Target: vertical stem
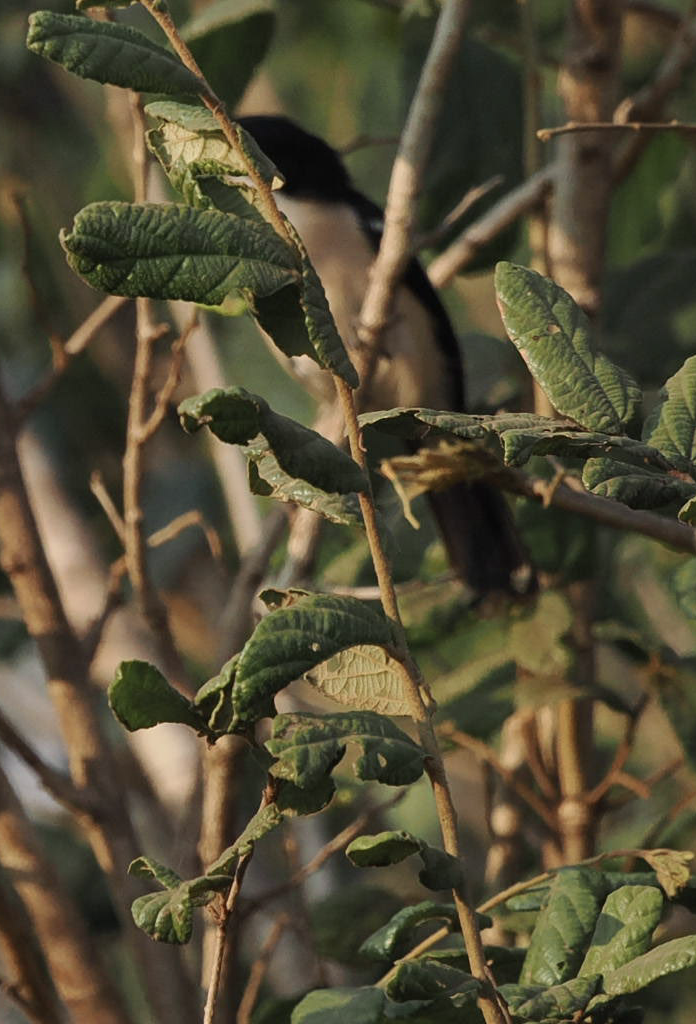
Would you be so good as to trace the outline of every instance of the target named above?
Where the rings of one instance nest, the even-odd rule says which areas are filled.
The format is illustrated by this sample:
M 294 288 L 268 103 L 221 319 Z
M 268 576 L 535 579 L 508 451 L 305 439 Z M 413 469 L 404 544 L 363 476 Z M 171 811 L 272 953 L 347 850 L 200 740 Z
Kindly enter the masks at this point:
M 392 623 L 397 658 L 403 667 L 404 690 L 426 759 L 426 769 L 431 783 L 445 851 L 461 861 L 462 857 L 457 827 L 457 816 L 437 739 L 433 728 L 429 709 L 425 704 L 422 676 L 410 654 L 401 620 L 391 572 L 379 531 L 373 499 L 369 490 L 358 494 L 384 612 Z M 452 891 L 472 973 L 481 983 L 479 1006 L 487 1024 L 506 1024 L 506 1014 L 491 981 L 474 910 L 462 888 Z M 369 480 L 366 456 L 362 444 L 352 391 L 344 381 L 334 375 L 334 382 L 344 415 L 351 454 Z
M 612 191 L 612 134 L 589 131 L 564 135 L 558 139 L 559 174 L 551 210 L 548 239 L 549 263 L 554 277 L 591 316 L 597 313 L 600 306 L 606 230 Z M 567 51 L 559 77 L 559 87 L 568 121 L 589 122 L 610 121 L 617 97 L 623 0 L 573 0 L 569 17 L 569 37 Z M 564 856 L 569 861 L 581 860 L 593 851 L 594 837 L 590 811 L 583 799 L 593 758 L 593 708 L 590 699 L 564 701 L 558 708 L 557 753 L 562 800 L 558 810 Z M 593 586 L 589 580 L 575 586 L 570 599 L 576 606 L 576 648 L 584 683 L 591 682 L 593 673 L 591 633 Z
M 172 682 L 185 687 L 186 674 L 172 635 L 166 609 L 150 578 L 147 565 L 147 547 L 143 524 L 142 491 L 148 401 L 155 341 L 169 328 L 154 323 L 152 313 L 152 301 L 146 298 L 137 298 L 135 302 L 136 314 L 136 351 L 129 405 L 126 442 L 123 464 L 125 551 L 128 572 L 143 615 L 159 645 L 164 671 Z M 145 146 L 144 121 L 140 98 L 135 94 L 131 94 L 130 101 L 133 124 L 133 169 L 134 197 L 137 202 L 144 202 L 147 197 L 148 158 Z

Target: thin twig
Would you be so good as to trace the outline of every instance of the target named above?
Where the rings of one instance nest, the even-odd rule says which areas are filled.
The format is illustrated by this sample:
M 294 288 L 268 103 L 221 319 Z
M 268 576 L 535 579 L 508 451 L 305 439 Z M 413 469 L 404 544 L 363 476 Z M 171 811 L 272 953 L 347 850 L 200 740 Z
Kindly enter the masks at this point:
M 650 132 L 679 131 L 687 134 L 696 132 L 696 124 L 681 122 L 675 119 L 668 122 L 640 122 L 636 121 L 616 122 L 583 122 L 569 121 L 563 125 L 551 128 L 539 129 L 536 133 L 537 138 L 544 143 L 557 136 L 565 134 L 591 131 L 614 132 L 632 131 L 637 133 Z
M 154 323 L 151 299 L 136 298 L 136 350 L 129 404 L 125 451 L 123 459 L 123 490 L 126 562 L 130 578 L 142 613 L 158 645 L 164 668 L 172 683 L 184 689 L 190 689 L 190 683 L 173 637 L 166 608 L 152 581 L 148 570 L 143 522 L 142 494 L 144 463 L 144 446 L 149 436 L 147 429 L 147 407 L 155 341 L 169 330 L 170 326 Z M 134 94 L 129 98 L 133 122 L 133 169 L 135 201 L 144 202 L 147 196 L 147 175 L 148 161 L 144 138 L 145 123 L 140 99 Z
M 434 287 L 443 288 L 471 263 L 480 251 L 517 220 L 544 200 L 554 184 L 557 166 L 553 163 L 548 165 L 501 198 L 491 208 L 472 224 L 446 249 L 430 263 L 427 272 Z
M 253 1010 L 256 1004 L 262 983 L 272 956 L 285 930 L 290 923 L 290 917 L 285 913 L 281 913 L 276 920 L 262 946 L 258 956 L 250 968 L 249 977 L 240 1001 L 235 1024 L 250 1024 Z
M 407 793 L 404 789 L 391 798 L 364 811 L 350 824 L 323 846 L 309 862 L 297 871 L 285 882 L 267 891 L 246 904 L 241 915 L 245 917 L 261 909 L 305 882 L 312 875 L 322 868 L 331 857 L 345 849 L 351 841 L 363 832 L 373 819 L 400 802 Z
M 452 229 L 455 225 L 477 202 L 491 191 L 503 183 L 504 177 L 501 173 L 490 178 L 478 186 L 470 188 L 462 198 L 434 230 L 420 235 L 416 238 L 414 249 L 423 249 L 432 247 L 439 243 Z
M 586 492 L 576 490 L 570 485 L 570 481 L 564 480 L 554 491 L 550 500 L 551 504 L 564 510 L 582 515 L 612 528 L 636 532 L 669 545 L 677 550 L 696 554 L 696 530 L 689 525 L 646 511 L 632 509 L 616 501 Z M 548 481 L 507 467 L 497 478 L 502 489 L 531 498 L 543 503 L 549 496 Z
M 602 800 L 616 780 L 617 773 L 622 772 L 633 749 L 637 727 L 649 700 L 648 695 L 644 694 L 637 708 L 628 717 L 623 737 L 618 745 L 612 762 L 603 779 L 591 790 L 586 795 L 587 804 L 596 805 Z
M 537 816 L 547 827 L 553 835 L 557 829 L 557 821 L 554 813 L 537 793 L 518 778 L 515 772 L 506 767 L 498 757 L 495 751 L 484 742 L 459 730 L 452 722 L 444 722 L 438 727 L 438 732 L 461 747 L 471 751 L 479 759 L 490 765 L 500 777 Z
M 0 741 L 29 767 L 36 775 L 43 786 L 59 803 L 78 816 L 95 814 L 96 808 L 83 792 L 79 791 L 66 775 L 44 762 L 34 749 L 20 734 L 2 712 L 0 712 Z
M 166 378 L 159 392 L 156 396 L 154 407 L 148 419 L 143 423 L 140 435 L 141 443 L 145 443 L 156 433 L 165 417 L 171 400 L 180 379 L 186 344 L 191 334 L 196 328 L 198 324 L 198 311 L 194 305 L 188 322 L 178 337 L 173 342 L 171 348 L 169 370 Z
M 126 538 L 126 530 L 124 521 L 108 491 L 102 473 L 98 470 L 94 470 L 90 477 L 90 490 L 99 503 L 116 535 L 124 546 Z
M 227 929 L 230 918 L 234 912 L 244 876 L 252 857 L 251 851 L 240 858 L 237 864 L 233 882 L 231 886 L 218 923 L 216 947 L 212 974 L 204 1011 L 203 1024 L 212 1024 L 214 1017 L 217 998 L 222 972 L 226 949 Z

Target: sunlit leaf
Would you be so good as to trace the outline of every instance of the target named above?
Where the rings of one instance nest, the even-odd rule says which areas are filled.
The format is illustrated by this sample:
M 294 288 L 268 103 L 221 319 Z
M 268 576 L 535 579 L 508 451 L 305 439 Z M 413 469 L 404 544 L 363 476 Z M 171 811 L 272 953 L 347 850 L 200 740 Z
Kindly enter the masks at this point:
M 586 428 L 620 435 L 636 416 L 641 398 L 640 389 L 628 374 L 595 349 L 588 318 L 567 292 L 551 280 L 523 267 L 508 263 L 497 265 L 495 280 L 498 303 L 506 330 L 534 376 L 558 412 L 574 420 Z
M 109 688 L 109 704 L 116 718 L 130 731 L 149 728 L 165 722 L 186 724 L 200 732 L 205 729 L 204 720 L 196 712 L 189 701 L 170 685 L 156 667 L 146 662 L 134 660 L 121 663 Z
M 67 70 L 80 77 L 139 91 L 173 94 L 178 93 L 197 93 L 201 91 L 201 83 L 197 76 L 187 69 L 177 56 L 151 41 L 147 36 L 130 26 L 110 21 L 98 21 L 78 15 L 61 14 L 50 11 L 39 11 L 30 15 L 27 45 L 30 50 L 62 66 Z
M 337 765 L 344 755 L 349 741 L 356 744 L 363 750 L 353 765 L 356 776 L 365 781 L 374 780 L 390 785 L 407 785 L 417 780 L 422 773 L 425 756 L 420 746 L 388 719 L 370 712 L 362 711 L 320 716 L 300 712 L 278 715 L 274 718 L 272 737 L 264 746 L 278 759 L 271 767 L 272 774 L 279 778 L 288 779 L 303 788 L 314 787 Z
M 173 204 L 132 204 L 121 202 L 98 202 L 85 207 L 76 215 L 72 231 L 61 233 L 61 241 L 72 269 L 93 287 L 113 294 L 168 299 L 181 299 L 213 306 L 221 304 L 230 293 L 242 289 L 267 295 L 297 278 L 295 256 L 270 226 L 227 215 L 215 210 L 204 210 Z

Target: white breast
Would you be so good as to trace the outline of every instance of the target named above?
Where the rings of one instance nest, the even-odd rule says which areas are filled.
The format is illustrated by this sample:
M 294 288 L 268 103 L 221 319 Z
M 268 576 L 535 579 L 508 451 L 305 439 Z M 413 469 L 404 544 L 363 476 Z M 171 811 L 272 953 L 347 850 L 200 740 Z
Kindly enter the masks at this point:
M 297 229 L 321 280 L 339 333 L 349 350 L 357 346 L 357 327 L 374 253 L 355 213 L 346 205 L 312 202 L 282 195 L 282 190 L 275 195 L 279 207 Z M 371 390 L 371 409 L 418 405 L 436 408 L 447 407 L 446 364 L 434 341 L 434 325 L 430 315 L 406 288 L 399 288 L 392 312 L 391 320 L 382 343 L 382 351 Z M 334 392 L 325 375 L 318 379 L 316 365 L 307 357 L 292 359 L 294 373 L 304 379 L 318 397 L 327 398 Z

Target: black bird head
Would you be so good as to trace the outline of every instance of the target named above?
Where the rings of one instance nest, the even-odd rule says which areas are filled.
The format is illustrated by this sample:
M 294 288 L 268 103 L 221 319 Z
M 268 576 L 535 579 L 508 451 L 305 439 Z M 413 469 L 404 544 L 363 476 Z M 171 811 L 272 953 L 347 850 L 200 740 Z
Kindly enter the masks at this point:
M 260 115 L 238 118 L 238 123 L 251 134 L 264 152 L 274 163 L 285 179 L 284 191 L 290 196 L 328 201 L 342 200 L 352 192 L 352 184 L 348 173 L 337 153 L 322 139 L 306 131 L 290 119 L 280 116 Z

